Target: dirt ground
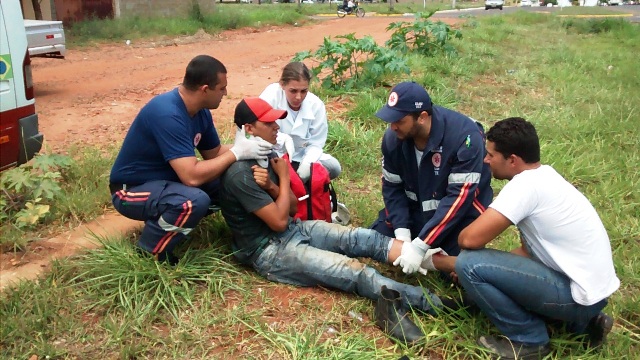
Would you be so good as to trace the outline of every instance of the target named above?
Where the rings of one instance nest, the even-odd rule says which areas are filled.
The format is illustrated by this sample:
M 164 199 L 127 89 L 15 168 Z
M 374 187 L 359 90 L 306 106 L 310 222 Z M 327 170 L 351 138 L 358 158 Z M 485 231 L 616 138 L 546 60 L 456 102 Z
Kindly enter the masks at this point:
M 314 50 L 322 43 L 324 37 L 354 32 L 358 38 L 369 34 L 381 45 L 389 36 L 385 29 L 389 23 L 404 20 L 400 18 L 370 16 L 363 18 L 348 17 L 343 19 L 330 18 L 302 26 L 290 26 L 235 30 L 212 36 L 202 31 L 192 36 L 173 39 L 160 39 L 132 42 L 129 46 L 124 38 L 118 43 L 69 50 L 65 60 L 35 58 L 32 66 L 40 128 L 45 137 L 45 152 L 64 153 L 72 144 L 87 144 L 97 146 L 120 143 L 139 109 L 153 96 L 171 89 L 180 84 L 187 62 L 198 54 L 209 54 L 221 60 L 228 69 L 228 95 L 217 110 L 213 110 L 213 117 L 221 136 L 230 134 L 233 111 L 237 102 L 245 96 L 256 96 L 270 83 L 277 81 L 283 66 L 299 51 Z M 25 253 L 8 253 L 0 255 L 0 289 L 20 279 L 33 279 L 48 266 L 51 259 L 68 256 L 83 248 L 98 246 L 90 240 L 94 234 L 100 236 L 133 231 L 141 223 L 124 218 L 115 213 L 108 213 L 91 223 L 51 239 L 40 241 Z

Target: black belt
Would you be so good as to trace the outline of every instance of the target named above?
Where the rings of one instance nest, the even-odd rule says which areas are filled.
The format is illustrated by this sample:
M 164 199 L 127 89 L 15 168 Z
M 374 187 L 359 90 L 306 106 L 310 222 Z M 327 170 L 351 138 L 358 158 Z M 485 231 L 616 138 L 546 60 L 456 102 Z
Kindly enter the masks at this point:
M 109 186 L 110 193 L 113 194 L 121 190 L 126 190 L 138 185 L 123 184 L 115 183 L 110 183 Z

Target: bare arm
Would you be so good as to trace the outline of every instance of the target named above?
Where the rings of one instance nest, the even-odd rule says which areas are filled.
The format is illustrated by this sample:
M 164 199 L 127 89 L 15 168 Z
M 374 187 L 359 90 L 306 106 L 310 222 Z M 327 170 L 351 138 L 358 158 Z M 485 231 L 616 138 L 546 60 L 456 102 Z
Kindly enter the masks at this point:
M 489 208 L 483 213 L 477 219 L 460 232 L 458 239 L 458 243 L 461 249 L 479 249 L 485 247 L 485 245 L 494 239 L 505 230 L 512 225 L 511 221 L 493 208 Z
M 287 226 L 291 209 L 291 195 L 289 169 L 286 160 L 278 158 L 270 160 L 272 166 L 279 178 L 280 185 L 278 189 L 278 193 L 274 203 L 269 204 L 254 212 L 254 214 L 262 220 L 273 230 L 279 232 L 284 231 Z
M 200 150 L 200 153 L 205 160 L 213 159 L 219 155 L 226 153 L 231 147 L 232 146 L 227 144 L 223 144 L 213 149 L 207 150 Z
M 220 177 L 228 168 L 233 163 L 239 159 L 253 159 L 265 157 L 272 151 L 272 145 L 264 140 L 258 141 L 249 140 L 245 136 L 244 128 L 236 133 L 236 138 L 233 146 L 225 145 L 220 145 L 213 149 L 201 151 L 204 160 L 199 161 L 195 156 L 186 157 L 174 159 L 169 161 L 170 166 L 173 168 L 182 183 L 189 186 L 199 186 L 205 183 Z
M 268 193 L 271 198 L 275 200 L 279 194 L 279 186 L 272 182 L 267 169 L 261 167 L 257 165 L 252 166 L 254 179 L 259 186 Z M 289 215 L 294 216 L 297 211 L 297 199 L 292 190 L 290 190 L 290 208 Z
M 196 187 L 220 177 L 227 168 L 236 161 L 235 155 L 229 151 L 219 154 L 220 146 L 211 150 L 200 152 L 206 160 L 199 160 L 194 156 L 174 159 L 169 161 L 170 165 L 174 170 L 183 184 Z M 214 153 L 218 156 L 211 157 Z
M 458 256 L 451 256 L 439 254 L 435 254 L 432 258 L 433 263 L 434 267 L 440 271 L 450 273 L 455 271 L 455 263 Z

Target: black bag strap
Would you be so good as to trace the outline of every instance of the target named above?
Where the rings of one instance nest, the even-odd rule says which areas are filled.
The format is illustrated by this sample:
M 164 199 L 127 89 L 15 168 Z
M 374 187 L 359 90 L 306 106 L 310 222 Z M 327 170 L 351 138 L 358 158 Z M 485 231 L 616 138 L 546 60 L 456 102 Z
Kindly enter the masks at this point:
M 333 186 L 331 182 L 330 181 L 328 185 L 330 194 L 331 206 L 332 212 L 336 212 L 338 208 L 338 206 L 337 195 Z

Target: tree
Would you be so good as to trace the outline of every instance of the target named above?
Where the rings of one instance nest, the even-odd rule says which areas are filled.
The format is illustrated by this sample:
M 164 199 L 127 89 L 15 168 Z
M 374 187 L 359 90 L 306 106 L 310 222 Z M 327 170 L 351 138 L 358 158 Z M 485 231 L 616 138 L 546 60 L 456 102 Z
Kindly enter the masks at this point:
M 43 18 L 39 0 L 31 0 L 34 11 L 35 16 L 36 20 L 42 20 Z

